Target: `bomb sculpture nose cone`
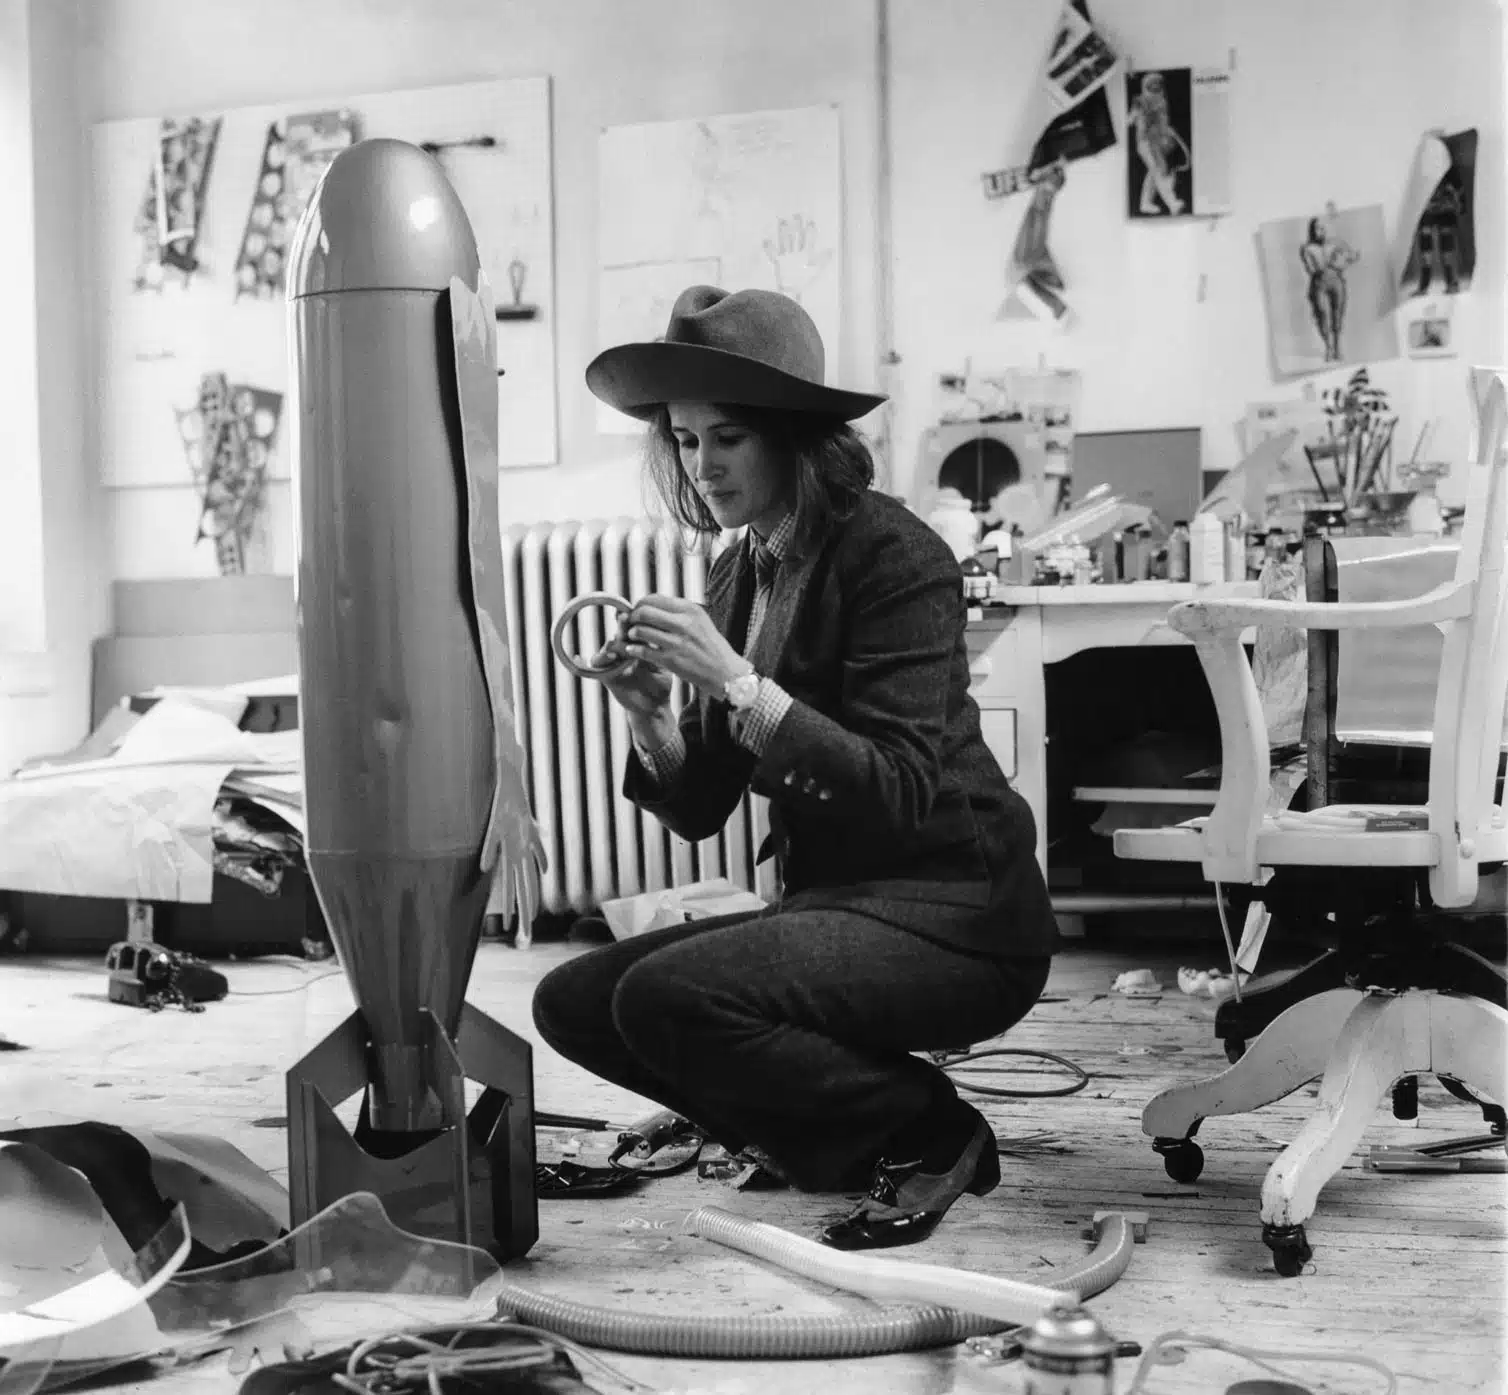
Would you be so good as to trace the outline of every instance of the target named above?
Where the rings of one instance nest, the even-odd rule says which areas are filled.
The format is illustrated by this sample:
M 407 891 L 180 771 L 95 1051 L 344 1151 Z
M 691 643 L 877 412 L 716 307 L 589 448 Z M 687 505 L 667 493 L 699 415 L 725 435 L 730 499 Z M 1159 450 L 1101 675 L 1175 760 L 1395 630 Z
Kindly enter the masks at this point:
M 352 290 L 446 291 L 454 275 L 470 286 L 476 285 L 479 263 L 476 242 L 467 214 L 437 161 L 417 147 L 394 139 L 368 139 L 337 155 L 321 180 L 302 219 L 291 252 L 288 279 L 289 299 Z

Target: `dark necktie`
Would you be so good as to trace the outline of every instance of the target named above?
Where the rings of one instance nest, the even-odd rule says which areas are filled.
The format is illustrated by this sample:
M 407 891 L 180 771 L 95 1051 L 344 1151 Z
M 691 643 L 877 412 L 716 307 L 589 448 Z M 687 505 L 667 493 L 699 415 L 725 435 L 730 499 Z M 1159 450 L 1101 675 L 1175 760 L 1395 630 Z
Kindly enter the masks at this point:
M 779 565 L 779 558 L 763 544 L 756 541 L 753 550 L 756 590 L 766 592 L 772 588 L 776 571 Z
M 751 652 L 760 630 L 771 598 L 774 579 L 780 559 L 757 539 L 752 539 L 752 554 L 755 577 L 755 589 L 744 647 L 745 657 Z

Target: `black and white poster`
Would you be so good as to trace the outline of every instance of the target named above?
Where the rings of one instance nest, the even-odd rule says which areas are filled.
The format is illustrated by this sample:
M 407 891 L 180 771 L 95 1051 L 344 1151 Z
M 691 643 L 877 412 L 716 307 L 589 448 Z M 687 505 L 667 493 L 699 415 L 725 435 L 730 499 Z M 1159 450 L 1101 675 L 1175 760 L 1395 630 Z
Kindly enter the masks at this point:
M 1399 226 L 1405 240 L 1399 255 L 1400 298 L 1459 295 L 1470 288 L 1475 266 L 1475 175 L 1478 135 L 1474 128 L 1449 135 L 1437 131 L 1427 134 L 1420 147 L 1400 215 Z
M 1229 71 L 1216 68 L 1174 68 L 1133 72 L 1127 75 L 1126 137 L 1129 216 L 1140 219 L 1164 219 L 1185 216 L 1211 216 L 1230 212 L 1229 149 Z

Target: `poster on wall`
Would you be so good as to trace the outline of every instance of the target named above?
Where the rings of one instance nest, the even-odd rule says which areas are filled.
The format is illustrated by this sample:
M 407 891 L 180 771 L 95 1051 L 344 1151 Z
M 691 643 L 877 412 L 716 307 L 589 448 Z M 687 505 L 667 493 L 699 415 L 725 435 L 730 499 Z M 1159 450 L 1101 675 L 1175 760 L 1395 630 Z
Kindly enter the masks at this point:
M 167 118 L 156 124 L 155 138 L 149 151 L 146 187 L 133 224 L 139 240 L 138 260 L 132 283 L 136 291 L 161 292 L 169 279 L 185 285 L 199 268 L 197 249 L 207 187 L 221 125 L 220 117 Z
M 825 106 L 607 128 L 601 134 L 599 153 L 599 345 L 653 341 L 663 336 L 675 297 L 692 284 L 713 284 L 729 290 L 759 288 L 779 291 L 799 301 L 814 319 L 826 349 L 829 376 L 839 362 L 841 267 L 841 168 L 838 108 Z M 639 434 L 643 424 L 599 403 L 598 428 L 606 434 Z
M 498 308 L 500 464 L 507 468 L 549 465 L 557 460 L 551 146 L 549 78 L 529 78 L 346 96 L 284 108 L 261 105 L 194 119 L 215 132 L 213 179 L 195 182 L 193 275 L 172 272 L 149 296 L 134 289 L 142 255 L 142 172 L 154 168 L 163 123 L 154 118 L 108 122 L 95 128 L 91 242 L 99 324 L 101 474 L 112 516 L 116 575 L 213 575 L 225 563 L 202 520 L 201 494 L 183 447 L 184 414 L 198 411 L 205 374 L 221 374 L 231 390 L 278 396 L 287 393 L 288 363 L 284 268 L 287 240 L 321 171 L 354 138 L 391 137 L 424 147 L 438 161 L 466 210 Z M 288 435 L 281 430 L 268 439 L 259 497 L 267 545 L 253 538 L 242 554 L 247 570 L 291 569 Z M 124 521 L 150 515 L 149 528 Z
M 1331 206 L 1319 214 L 1272 221 L 1260 226 L 1257 239 L 1264 285 L 1271 355 L 1276 375 L 1290 377 L 1353 364 L 1371 363 L 1399 357 L 1397 334 L 1391 310 L 1392 286 L 1382 208 L 1380 204 L 1337 211 Z
M 1044 174 L 1055 169 L 1061 184 L 1062 165 L 1097 154 L 1115 144 L 1116 133 L 1106 92 L 1107 83 L 1119 69 L 1119 59 L 1103 35 L 1094 27 L 1086 0 L 1071 0 L 1062 10 L 1036 84 L 1031 110 L 1022 128 L 1031 144 L 1025 158 L 1003 169 L 988 172 L 981 176 L 986 197 L 995 200 L 1036 186 Z
M 337 110 L 299 114 L 276 120 L 268 126 L 260 174 L 256 182 L 234 274 L 236 296 L 280 297 L 284 294 L 286 252 L 299 219 L 324 171 L 339 153 L 356 140 L 355 117 L 350 111 Z
M 1133 72 L 1127 76 L 1126 142 L 1129 216 L 1139 219 L 1164 219 L 1185 216 L 1216 216 L 1231 211 L 1229 96 L 1231 73 L 1220 68 L 1172 68 Z
M 1421 143 L 1400 213 L 1399 232 L 1403 241 L 1398 258 L 1400 298 L 1459 295 L 1470 288 L 1475 266 L 1474 201 L 1478 134 L 1475 128 L 1447 136 L 1442 132 L 1429 132 Z

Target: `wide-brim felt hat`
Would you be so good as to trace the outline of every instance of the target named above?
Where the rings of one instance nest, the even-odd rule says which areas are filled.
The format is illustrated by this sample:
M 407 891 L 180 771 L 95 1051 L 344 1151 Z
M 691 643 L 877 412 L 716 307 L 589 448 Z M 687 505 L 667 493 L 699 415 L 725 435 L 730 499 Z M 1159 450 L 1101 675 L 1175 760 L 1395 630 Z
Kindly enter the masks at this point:
M 780 293 L 758 289 L 730 292 L 715 287 L 694 285 L 676 299 L 663 340 L 618 345 L 599 354 L 586 369 L 586 384 L 598 398 L 630 416 L 647 420 L 659 407 L 672 402 L 705 402 L 797 411 L 849 421 L 865 415 L 887 400 L 884 396 L 826 386 L 824 346 L 814 321 L 797 301 Z

